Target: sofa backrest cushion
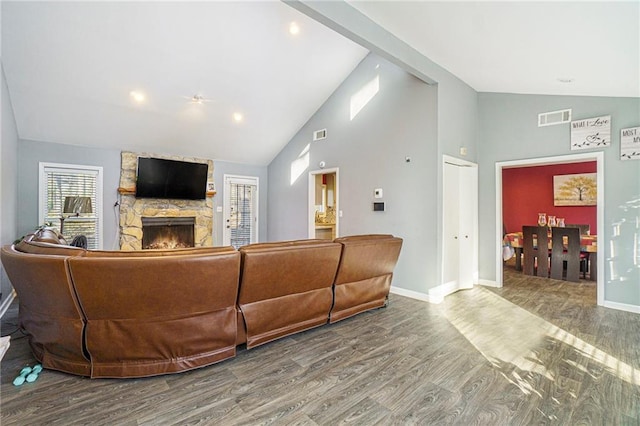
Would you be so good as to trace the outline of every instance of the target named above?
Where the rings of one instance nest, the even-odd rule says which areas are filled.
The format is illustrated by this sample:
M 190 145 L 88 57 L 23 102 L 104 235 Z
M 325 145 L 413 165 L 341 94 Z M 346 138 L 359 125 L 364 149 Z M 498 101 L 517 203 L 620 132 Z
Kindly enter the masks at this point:
M 304 330 L 324 324 L 328 321 L 328 315 L 333 302 L 333 293 L 332 286 L 340 256 L 341 248 L 340 244 L 324 240 L 304 240 L 247 245 L 239 249 L 242 256 L 242 268 L 238 304 L 243 314 L 246 326 L 247 346 L 249 348 Z
M 330 323 L 341 320 L 362 312 L 384 306 L 390 290 L 393 272 L 399 256 L 402 244 L 402 239 L 388 235 L 360 235 L 356 236 L 339 238 L 335 240 L 343 246 L 340 264 L 336 275 L 334 291 L 334 303 L 330 315 Z
M 277 243 L 261 243 L 244 246 L 239 249 L 242 257 L 241 285 L 238 299 L 239 303 L 249 303 L 329 287 L 333 282 L 340 256 L 341 246 L 330 241 L 322 240 L 300 240 Z
M 70 272 L 82 308 L 87 318 L 86 347 L 92 357 L 92 377 L 135 377 L 175 372 L 210 364 L 234 356 L 237 330 L 236 300 L 238 289 L 240 254 L 235 251 L 174 256 L 113 257 L 78 257 L 69 259 Z
M 402 244 L 402 239 L 391 235 L 384 235 L 376 234 L 374 235 L 363 235 L 348 237 L 337 238 L 335 241 L 343 245 L 341 260 L 335 280 L 336 285 L 348 282 L 352 282 L 392 273 L 398 260 Z
M 2 247 L 1 260 L 7 274 L 18 296 L 19 304 L 19 318 L 21 326 L 25 329 L 29 336 L 30 345 L 37 359 L 41 361 L 44 367 L 82 375 L 89 375 L 90 371 L 89 361 L 83 351 L 83 339 L 84 323 L 83 316 L 68 274 L 67 261 L 70 257 L 55 255 L 34 255 L 18 251 L 12 246 Z

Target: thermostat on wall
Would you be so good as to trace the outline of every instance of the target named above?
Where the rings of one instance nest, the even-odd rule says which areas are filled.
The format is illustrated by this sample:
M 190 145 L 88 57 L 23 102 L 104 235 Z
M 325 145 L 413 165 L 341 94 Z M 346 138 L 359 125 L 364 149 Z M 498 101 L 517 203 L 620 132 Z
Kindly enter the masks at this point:
M 376 211 L 384 211 L 385 209 L 385 203 L 383 202 L 374 202 L 373 205 L 373 210 Z

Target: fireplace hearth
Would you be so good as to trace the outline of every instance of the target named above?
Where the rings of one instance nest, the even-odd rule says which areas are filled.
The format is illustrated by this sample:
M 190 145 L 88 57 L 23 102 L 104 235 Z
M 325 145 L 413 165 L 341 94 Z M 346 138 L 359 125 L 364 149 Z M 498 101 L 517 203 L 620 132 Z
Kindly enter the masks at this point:
M 195 217 L 142 217 L 142 249 L 169 249 L 194 247 L 194 233 Z

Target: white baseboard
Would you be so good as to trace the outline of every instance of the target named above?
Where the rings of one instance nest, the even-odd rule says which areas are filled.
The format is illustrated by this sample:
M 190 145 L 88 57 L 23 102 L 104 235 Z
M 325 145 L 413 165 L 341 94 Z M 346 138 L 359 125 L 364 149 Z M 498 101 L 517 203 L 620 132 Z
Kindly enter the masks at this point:
M 496 281 L 483 279 L 478 279 L 477 285 L 481 285 L 483 286 L 499 288 L 501 287 Z
M 444 301 L 444 297 L 458 290 L 459 288 L 455 282 L 445 284 L 429 289 L 427 294 L 392 286 L 390 290 L 391 293 L 396 294 L 414 299 L 436 304 L 442 303 Z
M 429 289 L 429 296 L 430 302 L 438 304 L 443 302 L 446 296 L 455 292 L 459 290 L 459 287 L 457 281 L 452 281 L 454 282 L 449 282 Z
M 634 313 L 640 313 L 640 306 L 621 303 L 608 301 L 605 300 L 603 306 L 607 308 L 615 309 Z
M 16 295 L 15 290 L 12 290 L 8 297 L 4 300 L 0 306 L 0 318 L 2 318 L 8 309 L 13 300 L 15 299 Z
M 397 287 L 391 286 L 390 291 L 391 293 L 407 297 L 418 300 L 423 301 L 430 302 L 429 297 L 427 294 L 401 288 Z

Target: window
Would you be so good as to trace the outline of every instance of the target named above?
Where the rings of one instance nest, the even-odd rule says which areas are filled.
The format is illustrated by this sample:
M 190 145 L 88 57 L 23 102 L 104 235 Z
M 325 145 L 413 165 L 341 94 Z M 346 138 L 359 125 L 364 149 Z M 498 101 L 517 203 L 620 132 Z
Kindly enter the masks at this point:
M 87 239 L 89 249 L 102 249 L 102 167 L 48 163 L 40 163 L 39 168 L 40 177 L 39 196 L 39 218 L 40 224 L 50 223 L 53 227 L 58 228 L 70 243 L 75 236 L 84 235 Z

